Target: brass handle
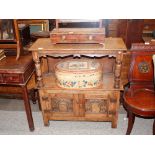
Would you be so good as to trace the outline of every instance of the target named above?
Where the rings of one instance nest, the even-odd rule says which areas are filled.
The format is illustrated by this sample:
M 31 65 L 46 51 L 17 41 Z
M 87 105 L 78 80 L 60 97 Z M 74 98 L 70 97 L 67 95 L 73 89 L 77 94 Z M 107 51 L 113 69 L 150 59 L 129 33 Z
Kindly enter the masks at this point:
M 66 38 L 66 36 L 64 34 L 62 37 L 62 40 L 65 40 Z
M 93 38 L 94 37 L 90 35 L 89 38 L 89 40 L 92 40 Z
M 48 100 L 48 96 L 43 96 L 42 99 L 43 101 L 47 101 Z

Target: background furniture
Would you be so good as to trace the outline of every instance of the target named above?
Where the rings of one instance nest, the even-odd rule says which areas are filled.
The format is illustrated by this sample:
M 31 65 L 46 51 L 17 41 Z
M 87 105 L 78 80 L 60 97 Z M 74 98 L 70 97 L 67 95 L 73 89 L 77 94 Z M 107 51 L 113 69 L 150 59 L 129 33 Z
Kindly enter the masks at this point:
M 29 25 L 30 31 L 30 35 L 32 43 L 33 42 L 39 38 L 48 38 L 50 36 L 49 31 L 52 30 L 53 26 L 53 22 L 55 24 L 53 20 L 43 19 L 18 19 L 18 24 L 24 24 Z
M 31 41 L 30 30 L 30 26 L 27 24 L 18 24 L 18 28 L 19 32 L 20 40 L 23 47 L 23 48 L 27 47 L 30 43 Z
M 30 26 L 31 32 L 30 30 L 31 33 L 35 31 L 32 30 L 36 30 L 38 29 L 34 28 L 36 29 L 33 29 L 33 26 L 37 26 L 40 28 L 38 30 L 40 31 L 49 31 L 49 20 L 47 19 L 18 19 L 18 24 L 28 24 Z
M 11 86 L 21 87 L 22 88 L 22 92 L 24 101 L 25 109 L 29 126 L 29 128 L 32 132 L 34 130 L 34 126 L 31 109 L 30 104 L 27 87 L 27 84 L 34 72 L 34 62 L 33 62 L 31 54 L 24 56 L 20 56 L 20 59 L 17 61 L 15 58 L 15 56 L 9 56 L 0 61 L 0 85 L 3 85 L 4 87 Z M 35 98 L 33 98 L 33 102 L 35 102 Z
M 97 20 L 93 19 L 95 20 L 83 19 L 84 20 L 80 19 L 57 19 L 56 22 L 56 28 L 61 28 L 63 26 L 64 28 L 65 24 L 68 28 L 71 27 L 79 27 L 77 28 L 81 27 L 79 28 L 86 27 L 97 27 L 102 28 L 103 26 L 103 20 L 101 19 L 95 19 Z
M 144 23 L 143 19 L 122 19 L 124 20 L 119 20 L 117 30 L 117 37 L 119 37 L 123 38 L 124 41 L 128 49 L 132 48 L 131 47 L 131 44 L 134 43 L 142 43 L 144 42 L 142 36 L 143 31 Z
M 0 49 L 4 49 L 11 50 L 13 49 L 16 50 L 16 59 L 18 59 L 20 55 L 21 50 L 22 52 L 22 47 L 19 34 L 18 25 L 17 20 L 5 19 L 1 19 L 0 22 L 0 31 L 1 35 L 0 40 Z
M 155 118 L 155 95 L 153 77 L 154 69 L 153 64 L 152 57 L 155 53 L 155 46 L 154 44 L 146 45 L 142 43 L 140 44 L 132 44 L 131 53 L 131 62 L 129 74 L 129 87 L 126 87 L 124 93 L 123 98 L 124 96 L 124 106 L 127 111 L 128 115 L 128 128 L 126 134 L 130 134 L 132 130 L 135 118 L 135 116 L 147 118 Z M 155 134 L 155 126 L 154 124 L 153 127 L 153 134 Z M 155 120 L 154 123 L 155 124 Z
M 152 32 L 155 28 L 155 20 L 153 19 L 102 19 L 102 25 L 105 27 L 106 31 L 106 37 L 122 37 L 128 49 L 130 49 L 132 43 L 142 43 L 144 42 L 143 39 L 150 39 L 151 36 L 152 38 Z M 33 30 L 38 26 L 42 29 L 38 30 L 46 32 L 51 31 L 57 25 L 55 19 L 29 19 L 23 20 L 25 19 L 21 19 L 17 21 L 20 23 L 27 24 L 29 24 L 31 31 L 32 35 L 34 33 Z M 74 20 L 71 19 L 67 20 L 61 20 L 59 23 L 59 27 L 61 28 L 80 27 L 97 27 L 100 25 L 99 24 L 98 20 L 82 20 L 84 21 L 78 20 L 79 19 L 72 21 Z M 40 37 L 47 36 L 47 33 L 45 34 L 40 35 Z M 37 37 L 34 37 L 34 41 L 35 39 Z M 48 29 L 49 26 L 49 31 Z M 38 35 L 37 38 L 39 37 Z
M 79 120 L 102 121 L 108 121 L 112 122 L 112 127 L 115 128 L 117 127 L 118 112 L 120 95 L 120 90 L 123 90 L 123 85 L 121 79 L 121 68 L 123 55 L 126 51 L 126 46 L 121 38 L 105 38 L 105 45 L 95 44 L 55 44 L 54 46 L 49 38 L 43 38 L 37 40 L 30 48 L 29 50 L 32 51 L 33 59 L 35 62 L 36 71 L 41 105 L 44 122 L 44 125 L 49 125 L 49 120 Z M 54 71 L 54 66 L 56 62 L 64 60 L 73 57 L 78 57 L 82 59 L 84 57 L 96 59 L 102 63 L 106 63 L 103 68 L 104 75 L 103 76 L 103 83 L 100 88 L 71 90 L 59 88 L 56 84 L 55 80 Z M 42 67 L 43 64 L 41 60 L 42 57 L 46 58 L 47 68 Z M 108 64 L 108 59 L 111 60 L 111 56 L 115 58 L 115 62 L 112 66 L 110 65 L 111 61 Z M 102 58 L 107 57 L 106 61 L 104 62 Z M 108 67 L 110 71 L 106 72 Z
M 19 25 L 18 20 L 8 19 L 1 19 L 0 22 L 0 30 L 1 34 L 0 41 L 0 49 L 2 49 L 7 57 L 10 56 L 17 56 L 14 58 L 19 59 L 19 55 L 26 55 L 30 53 L 27 50 L 27 46 L 29 46 L 30 40 L 30 32 L 29 25 L 25 24 L 20 24 Z M 22 91 L 20 87 L 10 86 L 12 85 L 5 87 L 7 86 L 1 85 L 0 88 L 0 95 L 1 97 L 14 98 L 21 98 Z M 32 88 L 36 87 L 35 86 L 35 78 L 34 74 L 33 74 L 27 85 L 29 92 L 31 92 Z
M 151 22 L 151 26 L 148 26 L 148 29 L 152 28 L 153 22 L 153 20 L 149 20 L 137 19 L 102 19 L 102 22 L 100 22 L 97 20 L 85 20 L 84 19 L 82 23 L 80 20 L 75 20 L 72 22 L 73 20 L 66 20 L 61 22 L 61 19 L 60 22 L 56 23 L 56 28 L 58 24 L 60 28 L 81 27 L 79 28 L 88 27 L 99 27 L 100 23 L 102 23 L 103 27 L 105 27 L 106 33 L 106 37 L 122 37 L 128 49 L 130 49 L 132 43 L 141 43 L 145 42 L 143 40 L 144 30 L 146 29 L 148 21 Z M 84 21 L 88 21 L 86 22 L 84 22 Z

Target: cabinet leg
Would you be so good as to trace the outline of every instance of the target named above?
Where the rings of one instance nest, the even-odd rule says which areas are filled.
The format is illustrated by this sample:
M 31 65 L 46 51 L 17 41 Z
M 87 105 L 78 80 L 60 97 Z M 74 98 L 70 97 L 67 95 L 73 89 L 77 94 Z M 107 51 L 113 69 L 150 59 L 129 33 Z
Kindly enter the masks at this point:
M 24 104 L 27 117 L 29 127 L 30 131 L 34 131 L 34 124 L 32 114 L 30 103 L 29 99 L 28 94 L 27 86 L 23 86 L 22 88 L 23 94 Z
M 40 94 L 39 96 L 39 90 L 37 90 L 37 94 L 38 102 L 39 110 L 41 111 L 42 110 L 40 100 L 40 96 L 39 98 Z
M 155 120 L 154 118 L 153 129 L 153 135 L 155 135 Z
M 45 119 L 44 120 L 44 126 L 49 126 L 50 125 L 49 120 Z
M 112 126 L 111 127 L 113 128 L 117 128 L 117 124 L 118 116 L 112 116 L 114 117 L 112 121 L 112 125 L 111 123 Z
M 46 114 L 43 114 L 44 127 L 45 126 L 49 126 L 50 125 L 48 117 Z
M 135 116 L 132 112 L 128 112 L 128 126 L 127 130 L 126 135 L 130 135 L 130 134 L 132 130 L 135 119 Z

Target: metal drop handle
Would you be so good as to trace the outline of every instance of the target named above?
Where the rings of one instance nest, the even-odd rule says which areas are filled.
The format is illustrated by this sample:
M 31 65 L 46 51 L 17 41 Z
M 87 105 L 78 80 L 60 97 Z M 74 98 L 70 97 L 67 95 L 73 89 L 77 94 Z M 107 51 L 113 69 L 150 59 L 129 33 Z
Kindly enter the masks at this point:
M 65 40 L 66 38 L 66 36 L 64 34 L 62 37 L 62 40 Z
M 92 40 L 93 38 L 94 37 L 90 35 L 89 38 L 89 40 Z

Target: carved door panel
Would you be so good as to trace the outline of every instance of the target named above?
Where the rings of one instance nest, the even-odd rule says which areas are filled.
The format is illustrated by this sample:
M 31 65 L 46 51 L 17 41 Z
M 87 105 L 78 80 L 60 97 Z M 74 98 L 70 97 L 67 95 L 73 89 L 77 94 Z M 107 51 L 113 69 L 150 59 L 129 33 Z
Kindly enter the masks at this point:
M 56 116 L 78 116 L 79 114 L 79 108 L 78 99 L 78 95 L 63 93 L 64 94 L 56 93 L 50 93 L 46 92 L 46 93 L 41 92 L 40 95 L 41 93 L 41 102 L 42 110 L 48 112 L 46 111 L 50 112 L 51 115 Z
M 96 115 L 103 117 L 101 116 L 108 117 L 109 117 L 115 113 L 117 108 L 117 102 L 118 94 L 114 92 L 106 92 L 103 94 L 99 94 L 95 95 L 87 94 L 85 96 L 85 116 L 95 116 L 93 115 L 98 116 Z
M 111 118 L 117 113 L 119 102 L 119 98 L 120 92 L 118 91 L 105 91 L 101 93 L 97 92 L 96 93 L 90 92 L 78 94 L 67 93 L 63 92 L 63 93 L 58 92 L 54 92 L 50 90 L 40 90 L 40 95 L 41 105 L 43 113 L 47 113 L 50 114 L 50 117 L 62 117 L 60 118 L 70 117 L 89 118 L 94 120 L 94 118 L 104 118 L 111 117 Z

